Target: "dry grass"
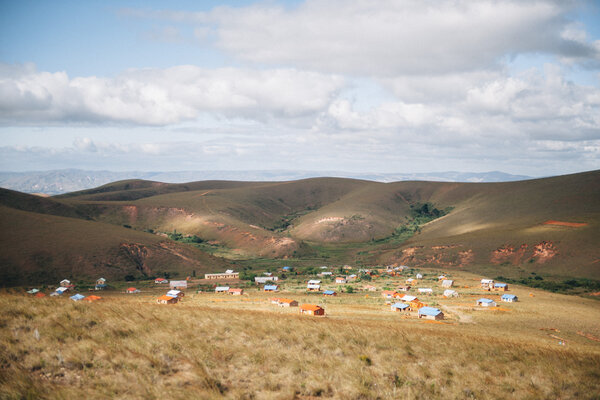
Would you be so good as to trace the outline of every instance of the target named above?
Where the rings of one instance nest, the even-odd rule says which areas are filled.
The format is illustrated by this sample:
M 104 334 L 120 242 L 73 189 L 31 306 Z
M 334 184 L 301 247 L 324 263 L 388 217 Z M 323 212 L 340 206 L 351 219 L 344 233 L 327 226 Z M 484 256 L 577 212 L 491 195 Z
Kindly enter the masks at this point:
M 327 318 L 300 317 L 296 308 L 284 309 L 268 304 L 268 294 L 252 292 L 240 298 L 210 294 L 190 294 L 178 305 L 156 305 L 152 294 L 134 296 L 105 294 L 105 300 L 91 304 L 75 303 L 65 298 L 35 298 L 4 294 L 0 298 L 0 398 L 14 399 L 29 398 L 195 398 L 270 399 L 329 398 L 352 399 L 401 398 L 470 398 L 487 399 L 518 398 L 598 398 L 600 394 L 600 344 L 574 333 L 575 340 L 562 347 L 537 326 L 554 327 L 548 307 L 561 307 L 561 298 L 556 295 L 538 296 L 541 305 L 522 303 L 519 307 L 537 315 L 533 319 L 513 305 L 505 306 L 510 312 L 462 310 L 476 321 L 472 324 L 460 324 L 454 315 L 446 324 L 430 324 L 389 312 L 382 299 L 366 298 L 361 294 L 340 296 L 326 303 Z M 558 335 L 570 337 L 570 330 L 587 332 L 597 335 L 598 321 L 576 323 L 580 317 L 575 315 L 573 320 L 564 319 L 565 328 Z M 598 312 L 596 302 L 575 298 L 562 307 L 583 303 L 584 311 Z M 285 294 L 302 301 L 309 300 L 323 304 L 323 298 L 298 294 Z M 449 306 L 462 300 L 447 300 Z

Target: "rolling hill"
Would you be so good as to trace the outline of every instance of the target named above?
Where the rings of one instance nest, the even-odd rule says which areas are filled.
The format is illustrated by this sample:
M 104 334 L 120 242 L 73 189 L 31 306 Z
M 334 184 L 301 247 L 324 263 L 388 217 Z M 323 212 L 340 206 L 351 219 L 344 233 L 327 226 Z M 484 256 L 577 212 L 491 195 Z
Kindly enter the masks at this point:
M 600 200 L 600 171 L 516 182 L 492 183 L 403 182 L 386 183 L 340 178 L 316 178 L 287 182 L 243 182 L 209 181 L 179 184 L 138 181 L 117 182 L 95 189 L 58 196 L 61 203 L 102 222 L 117 225 L 129 225 L 138 230 L 195 235 L 204 240 L 204 249 L 219 248 L 218 254 L 231 258 L 283 258 L 325 261 L 331 263 L 403 263 L 412 265 L 457 268 L 505 275 L 539 272 L 560 276 L 600 278 Z M 424 204 L 440 212 L 441 217 L 433 220 L 420 218 L 414 211 Z
M 166 273 L 182 277 L 196 273 L 221 270 L 227 267 L 227 262 L 204 253 L 198 249 L 171 241 L 163 237 L 122 227 L 95 221 L 85 212 L 86 208 L 65 204 L 59 201 L 0 189 L 0 241 L 2 248 L 0 259 L 0 281 L 4 287 L 27 284 L 56 283 L 62 279 L 89 280 L 102 276 L 110 280 L 123 280 L 128 275 L 136 277 L 161 276 Z

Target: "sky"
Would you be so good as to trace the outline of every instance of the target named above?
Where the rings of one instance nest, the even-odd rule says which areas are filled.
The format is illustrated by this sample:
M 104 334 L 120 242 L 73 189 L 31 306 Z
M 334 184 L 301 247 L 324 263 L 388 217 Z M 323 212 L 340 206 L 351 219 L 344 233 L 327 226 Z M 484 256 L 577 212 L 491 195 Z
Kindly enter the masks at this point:
M 495 170 L 532 176 L 546 176 L 600 169 L 600 2 L 562 1 L 363 0 L 293 1 L 0 1 L 0 171 L 47 170 L 69 168 L 122 171 L 245 170 L 293 170 L 407 173 L 443 171 L 483 172 Z

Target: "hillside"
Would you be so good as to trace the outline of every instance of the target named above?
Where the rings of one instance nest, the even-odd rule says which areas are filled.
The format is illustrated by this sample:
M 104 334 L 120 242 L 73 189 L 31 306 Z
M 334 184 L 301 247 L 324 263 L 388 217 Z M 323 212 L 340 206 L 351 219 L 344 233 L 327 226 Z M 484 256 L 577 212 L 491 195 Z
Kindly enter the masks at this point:
M 221 270 L 227 266 L 226 262 L 202 252 L 198 249 L 173 242 L 163 237 L 104 223 L 93 221 L 79 209 L 51 199 L 45 199 L 19 193 L 1 190 L 0 195 L 0 240 L 3 249 L 0 258 L 0 278 L 3 286 L 44 283 L 55 284 L 62 279 L 92 280 L 102 276 L 110 280 L 124 280 L 127 275 L 135 277 L 161 276 L 165 273 L 182 277 L 189 275 Z
M 287 182 L 237 182 L 211 181 L 182 184 L 166 184 L 144 181 L 117 182 L 94 190 L 60 196 L 62 203 L 76 209 L 83 207 L 92 218 L 116 225 L 129 225 L 138 230 L 196 235 L 203 240 L 202 248 L 230 258 L 287 258 L 300 261 L 321 260 L 330 263 L 405 263 L 413 265 L 468 269 L 498 275 L 515 276 L 537 272 L 560 276 L 600 278 L 600 225 L 600 171 L 518 182 L 492 183 L 404 182 L 385 183 L 341 178 L 318 178 Z M 436 218 L 424 219 L 414 211 L 424 204 L 439 212 Z

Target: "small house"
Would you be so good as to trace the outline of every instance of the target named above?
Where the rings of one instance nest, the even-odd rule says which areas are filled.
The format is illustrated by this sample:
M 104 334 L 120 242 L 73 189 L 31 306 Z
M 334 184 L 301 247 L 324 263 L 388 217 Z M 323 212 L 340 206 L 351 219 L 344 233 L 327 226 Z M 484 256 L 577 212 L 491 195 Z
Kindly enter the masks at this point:
M 176 289 L 180 290 L 183 289 L 187 289 L 187 283 L 189 283 L 185 280 L 176 280 L 178 281 L 171 280 L 169 283 L 171 289 Z
M 319 280 L 309 280 L 307 284 L 307 290 L 310 291 L 320 291 L 320 285 L 321 281 Z
M 71 286 L 71 282 L 69 280 L 65 279 L 61 281 L 60 284 L 61 287 L 69 287 Z
M 185 293 L 179 290 L 169 290 L 166 295 L 171 297 L 175 297 L 180 298 L 184 297 Z
M 444 315 L 442 311 L 436 308 L 430 307 L 421 307 L 418 314 L 419 318 L 423 318 L 433 320 L 442 320 L 444 319 Z
M 133 287 L 131 287 L 126 289 L 126 293 L 140 293 L 140 290 L 137 289 Z
M 279 304 L 279 303 L 281 299 L 279 298 L 270 298 L 269 301 L 273 304 Z
M 165 295 L 158 297 L 157 302 L 159 304 L 175 304 L 178 302 L 179 298 L 166 295 Z
M 346 282 L 346 278 L 342 277 L 336 277 L 335 282 L 336 283 L 341 284 L 345 284 Z
M 159 278 L 155 279 L 155 284 L 165 284 L 170 282 L 167 279 L 163 278 Z
M 36 288 L 32 289 L 26 292 L 29 294 L 35 295 L 35 294 L 39 292 L 39 289 Z
M 418 288 L 418 292 L 420 293 L 427 294 L 432 294 L 433 292 L 431 288 Z
M 490 279 L 482 279 L 481 282 L 481 288 L 485 289 L 489 291 L 493 286 L 494 284 L 494 280 Z
M 443 296 L 448 298 L 451 297 L 458 297 L 458 293 L 454 290 L 448 289 L 444 291 Z
M 512 294 L 503 294 L 501 297 L 501 301 L 506 302 L 516 302 L 518 301 L 518 297 L 516 295 Z
M 54 296 L 62 295 L 64 293 L 69 292 L 69 288 L 65 287 L 60 287 L 56 289 L 54 293 L 50 294 Z
M 445 288 L 449 288 L 453 286 L 453 280 L 443 280 L 441 285 Z
M 285 266 L 281 269 L 284 271 L 288 272 L 292 270 L 292 267 L 288 266 Z
M 354 281 L 358 279 L 356 278 L 358 278 L 356 274 L 352 274 L 348 276 L 347 275 L 346 281 Z
M 215 293 L 228 293 L 228 292 L 230 288 L 227 286 L 218 286 L 216 287 L 215 288 Z
M 326 271 L 322 272 L 316 275 L 323 277 L 327 276 L 331 276 L 334 274 L 330 271 Z
M 398 291 L 404 292 L 408 292 L 411 288 L 412 287 L 407 285 L 403 285 L 398 287 Z
M 375 291 L 378 289 L 375 286 L 371 285 L 365 285 L 363 288 L 363 290 L 370 291 Z
M 46 296 L 47 295 L 41 292 L 39 292 L 35 294 L 34 297 L 38 298 L 42 298 Z
M 279 289 L 278 285 L 265 285 L 263 288 L 264 291 L 267 292 L 277 292 Z
M 390 290 L 383 290 L 381 294 L 383 298 L 387 298 L 390 299 L 394 297 L 397 293 L 397 292 Z
M 325 310 L 321 307 L 317 305 L 309 304 L 304 304 L 300 306 L 300 312 L 301 314 L 317 316 L 321 316 L 325 315 Z
M 400 299 L 404 302 L 407 302 L 418 301 L 418 298 L 415 296 L 409 295 L 405 295 Z
M 416 279 L 422 279 L 423 277 L 423 275 L 419 273 L 417 274 L 416 275 Z
M 337 293 L 335 291 L 331 290 L 325 290 L 323 293 L 324 296 L 337 296 Z
M 106 279 L 101 277 L 102 278 L 99 278 L 96 282 L 96 286 L 101 285 L 106 285 Z
M 400 312 L 407 312 L 411 311 L 411 307 L 409 304 L 403 303 L 396 303 L 391 305 L 391 311 Z
M 265 284 L 266 282 L 277 281 L 278 281 L 278 277 L 274 276 L 263 276 L 259 277 L 255 277 L 254 279 L 256 284 Z
M 271 272 L 263 272 L 263 275 L 269 277 L 273 276 L 273 273 Z
M 70 297 L 70 299 L 74 301 L 79 301 L 85 298 L 86 297 L 80 294 L 76 294 Z
M 409 278 L 404 282 L 408 285 L 412 285 L 417 283 L 417 281 L 416 280 L 412 278 Z
M 280 298 L 278 302 L 278 305 L 281 307 L 296 307 L 298 306 L 298 302 L 297 301 L 292 299 Z
M 494 283 L 493 289 L 495 290 L 493 291 L 507 291 L 508 289 L 508 285 L 505 283 Z
M 493 300 L 485 298 L 479 298 L 476 303 L 478 306 L 487 307 L 495 307 L 496 305 L 496 304 Z
M 228 292 L 231 295 L 242 295 L 243 293 L 243 289 L 239 288 L 230 288 Z
M 438 281 L 441 281 L 446 280 L 446 276 L 445 275 L 441 275 L 439 276 L 438 277 Z
M 103 299 L 99 296 L 93 295 L 91 295 L 84 298 L 85 301 L 92 302 L 97 301 Z

